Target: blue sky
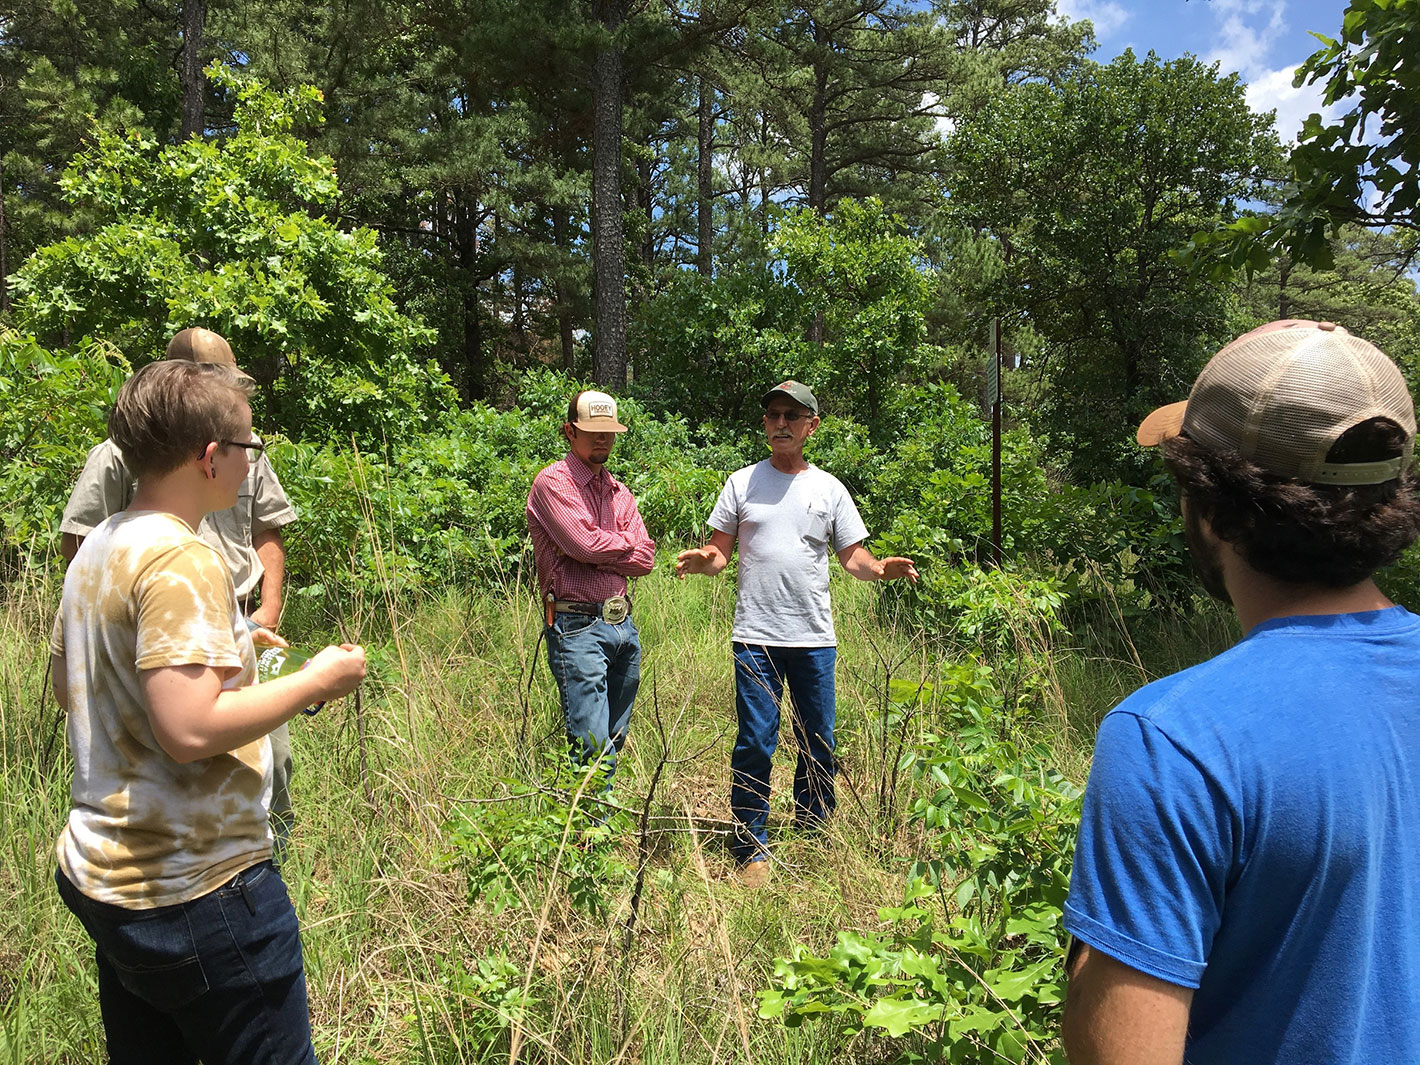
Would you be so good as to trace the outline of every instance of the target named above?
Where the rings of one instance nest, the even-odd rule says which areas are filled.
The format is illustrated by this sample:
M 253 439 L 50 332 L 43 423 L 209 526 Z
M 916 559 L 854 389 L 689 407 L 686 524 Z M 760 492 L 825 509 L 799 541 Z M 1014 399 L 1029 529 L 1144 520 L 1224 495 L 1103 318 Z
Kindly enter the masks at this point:
M 1292 143 L 1305 116 L 1320 109 L 1318 86 L 1292 87 L 1293 70 L 1320 45 L 1307 31 L 1313 30 L 1335 37 L 1339 32 L 1347 0 L 1057 0 L 1058 13 L 1071 19 L 1088 18 L 1094 25 L 1099 46 L 1092 58 L 1105 63 L 1130 47 L 1140 56 L 1151 50 L 1168 59 L 1188 52 L 1208 62 L 1219 61 L 1223 72 L 1238 72 L 1248 85 L 1248 102 L 1255 111 L 1277 110 L 1276 129 L 1283 142 Z

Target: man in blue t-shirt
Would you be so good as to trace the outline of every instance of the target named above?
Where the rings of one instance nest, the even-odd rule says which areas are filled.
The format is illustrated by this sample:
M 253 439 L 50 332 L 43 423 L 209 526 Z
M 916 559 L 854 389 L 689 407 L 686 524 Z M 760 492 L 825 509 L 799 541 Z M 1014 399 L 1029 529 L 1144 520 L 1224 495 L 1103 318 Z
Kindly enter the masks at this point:
M 1251 331 L 1225 347 L 1204 367 L 1187 401 L 1157 410 L 1139 427 L 1139 443 L 1160 445 L 1179 488 L 1190 551 L 1206 589 L 1233 605 L 1245 636 L 1217 658 L 1141 688 L 1107 715 L 1099 730 L 1064 920 L 1074 942 L 1063 1036 L 1071 1063 L 1420 1063 L 1420 619 L 1390 602 L 1371 579 L 1420 535 L 1420 501 L 1409 465 L 1416 427 L 1414 406 L 1400 372 L 1378 349 L 1332 324 L 1285 320 Z

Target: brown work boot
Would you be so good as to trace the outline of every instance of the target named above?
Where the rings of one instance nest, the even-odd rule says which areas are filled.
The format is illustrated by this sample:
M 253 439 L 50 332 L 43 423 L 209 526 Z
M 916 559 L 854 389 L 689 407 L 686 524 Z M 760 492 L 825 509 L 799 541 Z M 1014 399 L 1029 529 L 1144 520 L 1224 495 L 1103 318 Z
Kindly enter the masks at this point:
M 758 889 L 767 886 L 771 878 L 771 868 L 768 860 L 760 860 L 749 863 L 740 869 L 740 879 L 745 888 Z

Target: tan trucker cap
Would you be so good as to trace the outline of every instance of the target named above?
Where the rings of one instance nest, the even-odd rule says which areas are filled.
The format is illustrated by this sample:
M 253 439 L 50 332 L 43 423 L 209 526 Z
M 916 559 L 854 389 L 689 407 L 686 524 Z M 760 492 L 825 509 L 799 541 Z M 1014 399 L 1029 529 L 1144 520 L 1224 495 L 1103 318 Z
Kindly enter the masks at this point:
M 226 366 L 239 376 L 249 381 L 255 380 L 237 366 L 233 352 L 225 339 L 213 331 L 200 327 L 189 327 L 176 334 L 167 344 L 166 355 L 167 360 L 179 360 L 222 365 Z
M 1359 485 L 1379 484 L 1399 476 L 1411 458 L 1416 430 L 1415 406 L 1399 368 L 1375 346 L 1333 323 L 1282 319 L 1257 328 L 1232 341 L 1213 356 L 1195 381 L 1188 400 L 1158 408 L 1139 425 L 1138 443 L 1151 447 L 1181 432 L 1207 449 L 1236 451 L 1274 475 L 1314 484 Z M 1346 431 L 1372 418 L 1385 418 L 1399 425 L 1408 435 L 1402 456 L 1375 462 L 1327 463 L 1326 454 Z
M 571 424 L 580 430 L 591 432 L 624 432 L 628 428 L 617 420 L 618 413 L 616 401 L 604 392 L 590 390 L 581 392 L 576 401 L 576 417 Z

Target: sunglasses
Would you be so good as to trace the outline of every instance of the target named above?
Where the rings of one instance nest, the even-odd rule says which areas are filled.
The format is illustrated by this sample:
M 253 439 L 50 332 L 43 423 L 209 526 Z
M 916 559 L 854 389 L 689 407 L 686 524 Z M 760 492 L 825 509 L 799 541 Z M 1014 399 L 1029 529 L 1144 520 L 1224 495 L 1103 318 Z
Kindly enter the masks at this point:
M 253 441 L 245 441 L 221 440 L 217 443 L 229 446 L 242 448 L 246 451 L 249 462 L 255 463 L 264 452 L 266 444 Z

